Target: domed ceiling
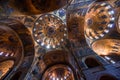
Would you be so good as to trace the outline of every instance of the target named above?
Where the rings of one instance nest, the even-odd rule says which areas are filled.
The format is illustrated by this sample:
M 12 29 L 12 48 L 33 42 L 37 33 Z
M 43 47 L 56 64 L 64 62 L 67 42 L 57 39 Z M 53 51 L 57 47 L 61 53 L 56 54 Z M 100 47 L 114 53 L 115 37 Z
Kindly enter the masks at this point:
M 0 48 L 1 56 L 7 56 L 5 57 L 11 56 L 15 56 L 20 53 L 22 54 L 23 53 L 22 50 L 22 46 L 21 41 L 20 41 L 18 36 L 13 30 L 8 27 L 4 25 L 0 25 Z
M 36 80 L 75 80 L 78 78 L 83 80 L 84 76 L 79 65 L 85 65 L 83 64 L 79 64 L 78 60 L 82 60 L 82 55 L 84 56 L 93 54 L 101 56 L 104 59 L 111 59 L 113 63 L 117 63 L 120 59 L 120 16 L 119 9 L 120 11 L 119 3 L 117 6 L 117 0 L 113 1 L 105 0 L 51 0 L 0 0 L 0 79 L 10 78 L 12 79 L 16 79 L 16 74 L 20 79 L 25 78 L 32 79 L 34 75 Z M 36 70 L 34 69 L 39 68 Z M 31 74 L 33 73 L 36 75 Z M 68 57 L 71 56 L 73 57 Z
M 25 62 L 29 63 L 31 65 L 33 60 L 34 54 L 34 43 L 31 37 L 31 35 L 27 28 L 25 28 L 25 26 L 20 22 L 14 19 L 2 19 L 4 20 L 0 20 L 0 69 L 2 76 L 1 74 L 1 79 L 4 79 L 4 75 L 5 77 L 10 71 L 12 72 L 15 68 L 16 70 L 20 68 L 20 64 L 21 65 L 25 64 Z M 26 56 L 30 56 L 30 59 L 32 60 L 27 61 L 29 60 L 24 61 L 24 60 Z M 30 66 L 27 67 L 27 69 L 24 68 L 25 67 L 27 66 L 24 66 L 23 68 L 27 71 L 28 70 Z M 15 72 L 11 73 L 14 74 L 14 73 Z M 11 23 L 13 24 L 10 24 Z
M 7 73 L 9 72 L 7 71 L 11 71 L 9 70 L 13 68 L 11 67 L 18 65 L 19 64 L 21 59 L 23 55 L 23 46 L 21 41 L 16 33 L 10 28 L 5 25 L 0 23 L 0 63 L 1 61 L 0 66 L 0 70 L 2 74 L 1 77 L 2 77 Z
M 69 66 L 63 65 L 56 65 L 54 66 L 53 66 L 50 68 L 45 72 L 43 77 L 42 80 L 74 80 L 73 73 L 71 69 L 72 68 L 67 67 Z
M 85 17 L 85 22 L 86 20 L 85 27 L 85 36 L 91 39 L 99 39 L 100 37 L 104 37 L 105 35 L 105 34 L 109 33 L 109 32 L 113 27 L 115 23 L 114 20 L 115 22 L 115 12 L 111 5 L 110 4 L 106 2 L 107 3 L 103 2 L 100 2 L 102 3 L 96 3 L 91 6 L 90 7 Z
M 33 34 L 35 39 L 37 43 L 41 45 L 41 46 L 49 49 L 50 48 L 56 48 L 60 46 L 60 43 L 64 41 L 67 37 L 67 28 L 65 23 L 58 17 L 52 14 L 47 14 L 40 16 L 36 21 L 33 28 Z
M 117 13 L 115 9 L 110 3 L 106 2 L 96 2 L 98 3 L 93 3 L 88 10 L 86 15 L 85 16 L 85 22 L 86 20 L 84 29 L 85 33 L 85 36 L 88 41 L 89 46 L 94 50 L 92 51 L 95 51 L 98 55 L 106 57 L 106 56 L 111 58 L 111 59 L 115 61 L 119 61 L 118 57 L 120 56 L 119 51 L 119 36 L 120 38 L 118 31 L 119 33 L 118 28 L 120 26 L 117 26 L 118 22 L 116 25 L 117 15 L 116 17 Z M 117 57 L 112 57 L 112 56 L 116 56 Z

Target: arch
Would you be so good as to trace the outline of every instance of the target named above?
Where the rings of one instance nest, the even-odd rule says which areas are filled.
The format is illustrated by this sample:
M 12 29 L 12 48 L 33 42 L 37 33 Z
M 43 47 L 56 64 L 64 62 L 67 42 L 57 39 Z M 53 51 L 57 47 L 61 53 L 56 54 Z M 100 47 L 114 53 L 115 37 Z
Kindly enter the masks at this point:
M 96 59 L 92 57 L 89 57 L 85 59 L 85 64 L 86 64 L 88 68 L 92 68 L 97 67 L 102 65 L 96 60 Z
M 110 75 L 105 75 L 101 76 L 99 80 L 117 80 L 114 76 Z

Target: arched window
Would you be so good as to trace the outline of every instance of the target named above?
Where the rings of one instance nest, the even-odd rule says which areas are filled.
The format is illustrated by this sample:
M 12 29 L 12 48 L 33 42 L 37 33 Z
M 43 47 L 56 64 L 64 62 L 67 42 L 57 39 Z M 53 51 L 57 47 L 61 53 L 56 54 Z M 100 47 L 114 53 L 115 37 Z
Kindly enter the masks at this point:
M 97 67 L 101 65 L 96 59 L 89 57 L 90 58 L 86 58 L 85 63 L 89 69 L 90 68 Z
M 105 75 L 101 76 L 99 80 L 117 80 L 114 76 L 108 75 Z

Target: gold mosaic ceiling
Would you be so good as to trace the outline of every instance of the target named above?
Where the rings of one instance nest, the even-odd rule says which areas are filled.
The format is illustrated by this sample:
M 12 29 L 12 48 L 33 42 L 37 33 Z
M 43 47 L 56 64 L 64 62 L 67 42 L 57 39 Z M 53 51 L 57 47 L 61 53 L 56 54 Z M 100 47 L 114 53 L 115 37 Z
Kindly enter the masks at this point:
M 37 43 L 41 45 L 43 47 L 47 48 L 47 49 L 51 48 L 55 48 L 59 46 L 61 42 L 63 42 L 65 38 L 66 40 L 67 34 L 67 28 L 65 23 L 58 17 L 52 14 L 46 14 L 41 16 L 37 19 L 37 20 L 34 25 L 33 31 L 34 35 L 33 33 L 35 39 Z
M 2 30 L 3 27 L 1 25 L 6 23 L 11 25 L 8 26 L 14 30 L 12 32 L 11 29 L 7 29 L 8 27 L 4 28 L 7 30 L 5 35 L 2 31 L 0 38 L 3 38 L 0 40 L 4 42 L 0 44 L 0 46 L 6 45 L 8 46 L 3 46 L 6 48 L 1 47 L 0 50 L 0 55 L 1 57 L 4 53 L 5 55 L 3 56 L 14 56 L 15 52 L 14 53 L 14 49 L 16 50 L 19 49 L 15 46 L 21 46 L 26 49 L 24 49 L 24 54 L 25 56 L 34 53 L 34 44 L 32 40 L 32 38 L 36 41 L 35 46 L 37 45 L 42 48 L 45 48 L 46 50 L 60 48 L 62 43 L 66 43 L 66 40 L 76 41 L 80 41 L 83 44 L 87 43 L 91 49 L 99 55 L 105 57 L 105 56 L 110 57 L 112 58 L 110 59 L 117 60 L 110 55 L 112 55 L 120 57 L 120 35 L 119 31 L 120 27 L 120 20 L 118 8 L 116 9 L 114 4 L 112 4 L 112 1 L 104 2 L 94 2 L 89 5 L 89 8 L 87 7 L 88 5 L 81 8 L 86 8 L 87 10 L 84 15 L 84 13 L 83 12 L 79 12 L 80 9 L 77 8 L 75 13 L 71 11 L 68 7 L 68 6 L 72 7 L 70 5 L 72 0 L 51 0 L 53 1 L 45 0 L 21 0 L 21 3 L 20 0 L 9 0 L 9 2 L 1 5 L 6 6 L 7 4 L 7 8 L 5 15 L 3 10 L 3 13 L 0 5 L 1 11 L 0 16 L 1 14 L 2 18 L 6 17 L 6 13 L 7 13 L 8 18 L 13 18 L 18 20 L 18 22 L 15 20 L 1 21 L 0 30 Z M 60 73 L 64 73 L 65 74 L 60 77 L 70 76 L 70 79 L 67 80 L 72 80 L 74 74 L 70 74 L 68 73 L 72 71 L 67 67 L 62 65 L 62 69 Z M 59 69 L 61 69 L 61 65 L 60 68 L 58 67 L 53 69 L 53 71 L 47 71 L 51 73 L 49 74 L 45 73 L 45 76 L 48 75 L 52 75 L 55 73 L 59 73 Z M 13 41 L 15 40 L 10 38 L 8 42 L 8 39 L 9 35 L 13 36 L 10 34 L 14 32 L 14 37 L 16 38 L 17 42 L 11 43 L 9 45 L 9 41 Z M 8 51 L 7 47 L 11 48 L 11 46 L 15 47 L 12 51 Z M 16 21 L 18 24 L 20 20 L 20 26 L 19 27 L 13 26 L 16 25 Z M 21 50 L 17 53 L 15 54 L 22 54 L 22 47 Z M 49 80 L 50 76 L 47 76 L 45 80 Z M 7 73 L 9 67 L 3 72 Z M 52 76 L 56 79 L 58 75 L 57 75 Z M 20 27 L 22 23 L 23 27 L 23 24 L 25 28 Z M 11 63 L 10 69 L 11 68 L 14 63 Z M 2 63 L 0 65 L 4 65 L 6 64 Z M 5 1 L 1 0 L 1 3 Z M 6 7 L 2 8 L 6 10 Z M 27 31 L 23 30 L 26 29 L 27 26 Z M 19 39 L 17 39 L 17 35 Z M 3 68 L 1 67 L 1 69 L 5 69 Z M 16 15 L 18 16 L 13 16 Z M 117 17 L 115 16 L 118 15 Z

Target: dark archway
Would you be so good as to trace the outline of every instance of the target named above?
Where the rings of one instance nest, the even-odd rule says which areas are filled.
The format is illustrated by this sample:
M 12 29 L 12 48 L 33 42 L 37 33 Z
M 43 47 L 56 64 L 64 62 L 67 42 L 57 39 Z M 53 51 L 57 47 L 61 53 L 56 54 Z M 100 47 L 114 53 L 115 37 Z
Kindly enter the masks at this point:
M 19 72 L 15 73 L 10 80 L 19 80 L 20 77 L 22 73 L 20 70 Z
M 90 68 L 97 67 L 101 65 L 96 59 L 89 57 L 90 58 L 86 58 L 85 63 L 89 69 Z
M 117 80 L 114 76 L 108 75 L 105 75 L 101 76 L 99 80 Z

